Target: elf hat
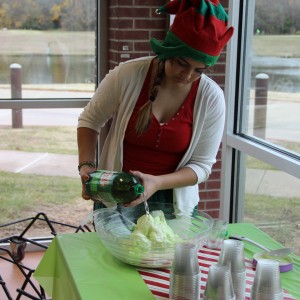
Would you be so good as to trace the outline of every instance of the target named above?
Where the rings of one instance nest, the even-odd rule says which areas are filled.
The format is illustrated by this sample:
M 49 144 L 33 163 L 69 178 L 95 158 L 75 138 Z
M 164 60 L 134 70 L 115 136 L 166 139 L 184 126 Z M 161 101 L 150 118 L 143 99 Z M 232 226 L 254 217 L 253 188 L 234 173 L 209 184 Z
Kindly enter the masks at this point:
M 156 12 L 167 14 L 176 14 L 174 21 L 166 35 L 164 41 L 160 42 L 153 37 L 150 42 L 153 52 L 157 54 L 158 58 L 163 60 L 174 57 L 188 57 L 203 63 L 209 67 L 216 63 L 222 50 L 233 34 L 233 27 L 228 28 L 228 17 L 224 9 L 218 0 L 174 0 L 159 8 Z

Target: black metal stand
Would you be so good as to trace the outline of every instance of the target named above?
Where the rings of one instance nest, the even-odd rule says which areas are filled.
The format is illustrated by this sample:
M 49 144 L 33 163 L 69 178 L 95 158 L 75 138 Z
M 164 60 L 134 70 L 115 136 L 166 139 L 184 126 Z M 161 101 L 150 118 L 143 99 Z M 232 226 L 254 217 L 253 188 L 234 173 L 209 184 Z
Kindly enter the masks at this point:
M 24 281 L 21 287 L 16 289 L 17 293 L 17 296 L 15 300 L 19 300 L 23 296 L 28 299 L 39 300 L 51 300 L 47 298 L 43 289 L 40 285 L 36 286 L 36 284 L 32 281 L 31 277 L 35 270 L 26 266 L 21 262 L 24 258 L 26 253 L 25 251 L 27 244 L 32 244 L 46 251 L 47 246 L 43 244 L 41 239 L 34 239 L 26 238 L 25 235 L 34 224 L 37 221 L 42 221 L 46 223 L 50 230 L 52 236 L 51 239 L 58 234 L 57 233 L 53 225 L 59 225 L 74 229 L 75 233 L 88 231 L 91 232 L 90 228 L 86 225 L 82 226 L 75 226 L 51 220 L 43 213 L 38 213 L 35 217 L 19 220 L 6 224 L 0 225 L 1 228 L 24 222 L 30 221 L 30 222 L 21 233 L 20 235 L 7 237 L 0 240 L 0 258 L 17 266 L 17 267 L 24 277 Z M 8 300 L 14 300 L 12 297 L 8 286 L 0 273 L 0 284 Z M 25 288 L 29 286 L 33 289 L 33 294 L 28 293 Z M 10 250 L 9 250 L 1 246 L 1 244 L 10 244 Z M 2 253 L 6 254 L 5 257 Z

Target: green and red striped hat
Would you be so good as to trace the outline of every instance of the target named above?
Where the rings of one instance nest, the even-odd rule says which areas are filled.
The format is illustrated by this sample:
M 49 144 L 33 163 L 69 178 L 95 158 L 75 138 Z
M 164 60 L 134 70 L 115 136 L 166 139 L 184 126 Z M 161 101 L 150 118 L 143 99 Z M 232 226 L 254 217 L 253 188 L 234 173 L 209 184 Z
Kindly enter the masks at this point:
M 158 13 L 171 14 L 176 14 L 174 21 L 166 35 L 164 41 L 160 42 L 153 37 L 150 42 L 153 52 L 157 54 L 158 58 L 163 59 L 167 59 L 173 57 L 188 57 L 203 63 L 209 67 L 216 63 L 222 50 L 233 34 L 233 27 L 228 28 L 228 17 L 224 9 L 218 0 L 174 0 L 156 10 Z

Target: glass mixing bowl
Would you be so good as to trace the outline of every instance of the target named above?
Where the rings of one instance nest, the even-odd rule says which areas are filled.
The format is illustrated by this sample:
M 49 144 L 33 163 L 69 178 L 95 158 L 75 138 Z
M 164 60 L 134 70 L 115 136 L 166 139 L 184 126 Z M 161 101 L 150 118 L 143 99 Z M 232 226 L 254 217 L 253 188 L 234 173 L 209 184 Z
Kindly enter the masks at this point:
M 154 241 L 142 239 L 137 241 L 132 239 L 132 232 L 139 218 L 146 214 L 144 204 L 129 208 L 120 205 L 113 209 L 109 208 L 99 209 L 93 212 L 95 229 L 107 250 L 116 258 L 125 263 L 139 267 L 154 268 L 170 267 L 174 257 L 176 243 L 191 243 L 199 249 L 206 241 L 208 234 L 212 227 L 213 223 L 213 219 L 207 214 L 196 209 L 192 209 L 191 212 L 176 217 L 172 204 L 152 203 L 148 203 L 150 214 L 155 217 L 163 214 L 168 226 L 172 229 L 177 238 L 169 240 L 165 238 L 159 239 L 159 238 Z M 161 234 L 158 229 L 158 235 Z

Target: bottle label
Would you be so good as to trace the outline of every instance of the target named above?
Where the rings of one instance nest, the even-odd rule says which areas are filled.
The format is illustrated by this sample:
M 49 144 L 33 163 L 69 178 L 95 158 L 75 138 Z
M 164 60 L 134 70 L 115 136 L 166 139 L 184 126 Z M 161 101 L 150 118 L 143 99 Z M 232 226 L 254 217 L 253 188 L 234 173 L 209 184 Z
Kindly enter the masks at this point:
M 115 177 L 118 172 L 110 171 L 103 171 L 99 170 L 98 169 L 97 174 L 93 175 L 93 177 L 90 183 L 90 189 L 92 197 L 96 199 L 100 199 L 112 202 L 117 202 L 114 198 L 111 193 L 112 191 L 112 187 L 113 181 Z
M 126 173 L 122 172 L 102 170 L 98 170 L 90 174 L 90 178 L 85 185 L 86 189 L 86 193 L 94 200 L 106 201 L 116 203 L 126 203 L 131 201 L 137 198 L 143 191 L 143 187 L 140 183 L 138 179 L 131 174 Z

